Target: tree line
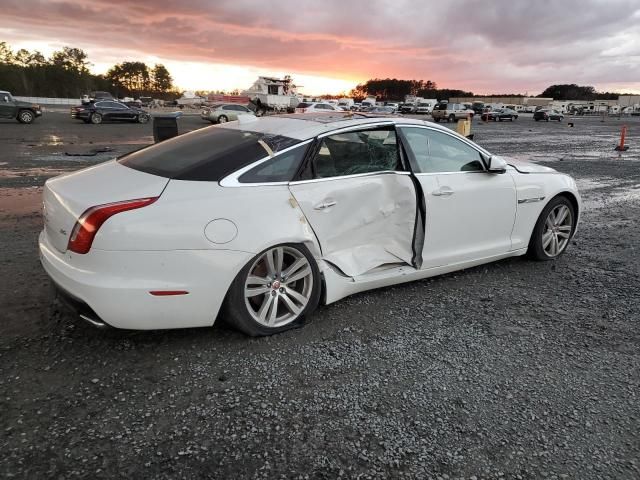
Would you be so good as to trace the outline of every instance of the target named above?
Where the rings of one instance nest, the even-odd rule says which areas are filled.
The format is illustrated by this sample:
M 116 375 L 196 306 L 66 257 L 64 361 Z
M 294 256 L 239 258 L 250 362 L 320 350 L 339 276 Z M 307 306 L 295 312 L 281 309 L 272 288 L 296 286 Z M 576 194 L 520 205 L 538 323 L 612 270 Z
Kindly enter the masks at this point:
M 38 50 L 31 51 L 24 49 L 14 51 L 7 42 L 0 42 L 0 88 L 21 96 L 77 98 L 92 91 L 107 91 L 118 97 L 131 97 L 148 96 L 165 99 L 173 99 L 179 96 L 169 72 L 163 64 L 157 64 L 151 67 L 142 62 L 123 62 L 114 66 L 104 75 L 93 74 L 89 70 L 90 64 L 87 53 L 78 48 L 68 47 L 54 52 L 48 59 Z
M 392 78 L 381 79 L 377 78 L 357 85 L 348 95 L 357 101 L 361 101 L 368 96 L 374 96 L 381 101 L 404 101 L 405 97 L 409 95 L 440 100 L 447 100 L 453 97 L 524 97 L 525 95 L 517 93 L 505 93 L 486 95 L 477 95 L 472 92 L 456 89 L 438 88 L 436 82 L 429 80 L 404 80 Z M 538 97 L 549 97 L 559 100 L 586 100 L 617 99 L 620 94 L 611 92 L 597 92 L 594 86 L 581 86 L 574 84 L 564 84 L 560 85 L 553 85 L 545 89 Z

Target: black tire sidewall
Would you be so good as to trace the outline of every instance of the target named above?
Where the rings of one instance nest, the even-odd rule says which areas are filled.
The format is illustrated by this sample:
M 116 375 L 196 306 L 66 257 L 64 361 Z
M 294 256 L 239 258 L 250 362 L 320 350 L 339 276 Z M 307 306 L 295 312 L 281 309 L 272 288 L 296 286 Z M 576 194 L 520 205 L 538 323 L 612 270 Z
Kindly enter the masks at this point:
M 531 236 L 527 253 L 530 257 L 536 260 L 545 261 L 555 260 L 564 254 L 569 246 L 576 228 L 576 221 L 577 221 L 575 208 L 572 202 L 566 196 L 560 195 L 550 200 L 541 213 L 537 221 Z M 558 255 L 554 257 L 549 257 L 544 251 L 542 244 L 542 233 L 545 223 L 550 211 L 561 204 L 565 205 L 570 209 L 573 223 L 569 241 L 562 252 Z
M 306 246 L 300 244 L 286 243 L 267 248 L 255 256 L 243 267 L 234 280 L 230 287 L 221 310 L 225 322 L 237 329 L 250 336 L 267 336 L 283 332 L 292 329 L 301 327 L 306 322 L 307 316 L 313 312 L 318 306 L 322 289 L 321 283 L 322 279 L 315 259 Z M 296 249 L 306 257 L 311 267 L 313 276 L 313 286 L 311 296 L 307 305 L 301 314 L 295 321 L 283 326 L 272 328 L 257 323 L 250 315 L 245 304 L 244 291 L 245 280 L 253 263 L 268 250 L 277 247 L 288 247 Z
M 102 118 L 101 114 L 97 113 L 92 113 L 89 119 L 91 124 L 101 124 L 102 122 Z M 97 118 L 101 119 L 97 122 L 94 122 L 93 118 Z
M 218 115 L 217 123 L 226 123 L 229 121 L 228 117 L 225 115 L 220 115 L 219 117 Z M 224 122 L 222 120 L 224 117 Z

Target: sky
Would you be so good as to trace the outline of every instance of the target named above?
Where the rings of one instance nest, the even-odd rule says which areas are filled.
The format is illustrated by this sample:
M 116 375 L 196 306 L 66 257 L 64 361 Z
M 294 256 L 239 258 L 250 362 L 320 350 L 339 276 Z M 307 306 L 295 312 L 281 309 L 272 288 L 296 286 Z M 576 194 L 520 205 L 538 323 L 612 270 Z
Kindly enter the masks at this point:
M 178 87 L 188 90 L 227 90 L 248 88 L 259 75 L 278 76 L 290 74 L 306 95 L 344 92 L 371 78 L 421 79 L 434 81 L 442 88 L 459 88 L 477 93 L 539 93 L 550 84 L 569 83 L 595 86 L 597 90 L 640 94 L 640 0 L 261 0 L 136 0 L 1 0 L 0 5 L 0 41 L 6 41 L 14 48 L 39 49 L 45 56 L 67 44 L 87 51 L 94 72 L 103 73 L 115 63 L 136 60 L 167 65 Z

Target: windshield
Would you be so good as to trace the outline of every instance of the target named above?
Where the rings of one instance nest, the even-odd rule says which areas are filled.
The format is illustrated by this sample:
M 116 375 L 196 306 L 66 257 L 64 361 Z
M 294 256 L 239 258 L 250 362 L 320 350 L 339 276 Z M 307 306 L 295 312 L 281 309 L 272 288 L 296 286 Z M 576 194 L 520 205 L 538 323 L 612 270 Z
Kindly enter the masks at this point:
M 300 142 L 292 138 L 276 135 L 216 127 L 212 126 L 194 131 L 125 155 L 118 160 L 123 165 L 144 172 L 172 179 L 199 181 L 216 181 L 238 169 L 266 157 L 271 154 Z

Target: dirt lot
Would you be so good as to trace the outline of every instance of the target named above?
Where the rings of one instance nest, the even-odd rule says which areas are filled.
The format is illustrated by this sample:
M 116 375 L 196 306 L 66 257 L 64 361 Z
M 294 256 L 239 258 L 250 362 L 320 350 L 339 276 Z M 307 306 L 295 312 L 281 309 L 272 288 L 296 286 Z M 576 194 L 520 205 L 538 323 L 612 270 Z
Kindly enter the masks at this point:
M 493 152 L 532 160 L 574 175 L 581 188 L 585 208 L 581 228 L 566 255 L 551 264 L 512 259 L 450 275 L 357 295 L 318 310 L 306 328 L 269 338 L 249 339 L 221 324 L 208 329 L 155 332 L 98 331 L 77 322 L 54 303 L 49 283 L 39 264 L 35 241 L 40 228 L 40 187 L 48 176 L 100 162 L 151 141 L 151 125 L 85 125 L 53 112 L 30 126 L 0 122 L 0 321 L 0 476 L 6 478 L 499 478 L 589 478 L 634 479 L 640 478 L 640 228 L 640 119 L 575 119 L 575 127 L 523 118 L 513 123 L 473 124 L 476 141 Z M 622 122 L 629 124 L 630 151 L 620 156 L 613 151 Z M 197 116 L 181 119 L 182 131 L 205 126 Z M 112 150 L 87 156 L 67 156 L 107 147 Z

